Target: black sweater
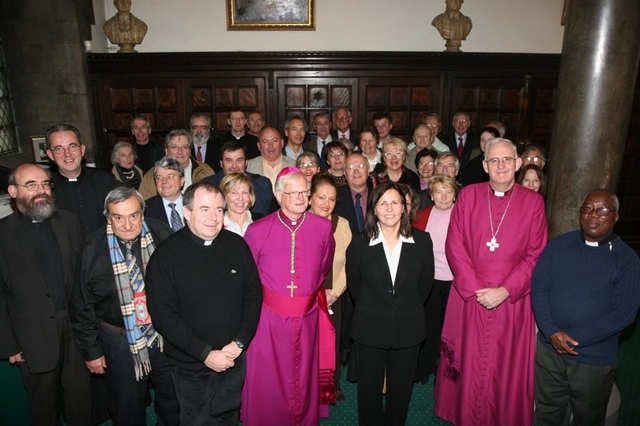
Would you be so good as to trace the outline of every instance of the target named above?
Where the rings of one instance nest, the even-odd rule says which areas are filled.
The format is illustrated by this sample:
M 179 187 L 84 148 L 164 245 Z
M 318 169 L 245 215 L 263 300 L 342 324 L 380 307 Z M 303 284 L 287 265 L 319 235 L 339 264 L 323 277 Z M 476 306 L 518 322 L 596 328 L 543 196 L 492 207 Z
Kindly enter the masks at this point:
M 218 350 L 234 340 L 239 340 L 246 344 L 250 341 L 256 330 L 262 303 L 262 290 L 257 269 L 248 246 L 240 236 L 222 229 L 210 246 L 205 246 L 204 241 L 195 236 L 187 226 L 166 240 L 154 253 L 147 267 L 147 300 L 150 313 L 156 330 L 165 338 L 166 348 L 171 364 L 185 369 L 198 370 L 205 369 L 204 361 L 211 350 Z

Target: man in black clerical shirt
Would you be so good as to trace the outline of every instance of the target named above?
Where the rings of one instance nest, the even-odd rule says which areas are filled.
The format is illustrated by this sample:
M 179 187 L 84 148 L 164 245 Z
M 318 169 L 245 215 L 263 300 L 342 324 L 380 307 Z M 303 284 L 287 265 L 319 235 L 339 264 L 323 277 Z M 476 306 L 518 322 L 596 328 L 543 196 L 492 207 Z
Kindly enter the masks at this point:
M 8 193 L 15 199 L 17 211 L 0 221 L 0 328 L 0 359 L 7 358 L 20 367 L 23 383 L 28 395 L 32 425 L 59 424 L 63 410 L 67 425 L 86 425 L 91 423 L 91 394 L 89 377 L 70 326 L 67 297 L 75 283 L 77 259 L 81 243 L 81 234 L 77 216 L 73 213 L 57 210 L 51 190 L 53 185 L 49 172 L 34 164 L 22 164 L 9 177 Z
M 58 124 L 49 128 L 46 133 L 46 152 L 49 159 L 55 163 L 57 168 L 52 175 L 52 180 L 55 185 L 55 192 L 58 208 L 76 213 L 80 221 L 83 233 L 85 236 L 95 229 L 99 228 L 105 224 L 102 214 L 102 205 L 107 193 L 117 186 L 115 178 L 111 173 L 97 169 L 83 166 L 82 161 L 86 147 L 82 144 L 80 134 L 77 128 L 68 124 Z
M 158 161 L 164 157 L 164 145 L 151 141 L 150 136 L 152 130 L 150 118 L 142 116 L 135 116 L 131 122 L 131 131 L 134 136 L 135 140 L 133 147 L 136 152 L 137 156 L 135 163 L 145 173 Z
M 145 275 L 146 265 L 155 249 L 172 231 L 166 224 L 156 220 L 144 218 L 145 203 L 140 193 L 129 187 L 118 187 L 109 193 L 104 202 L 104 212 L 108 225 L 88 235 L 83 248 L 80 265 L 80 282 L 74 289 L 70 303 L 71 322 L 88 370 L 94 374 L 105 375 L 110 413 L 115 425 L 146 425 L 146 396 L 151 381 L 155 390 L 155 408 L 160 424 L 179 425 L 179 410 L 167 357 L 163 351 L 163 340 L 154 329 L 153 318 L 148 314 L 146 295 L 147 281 Z

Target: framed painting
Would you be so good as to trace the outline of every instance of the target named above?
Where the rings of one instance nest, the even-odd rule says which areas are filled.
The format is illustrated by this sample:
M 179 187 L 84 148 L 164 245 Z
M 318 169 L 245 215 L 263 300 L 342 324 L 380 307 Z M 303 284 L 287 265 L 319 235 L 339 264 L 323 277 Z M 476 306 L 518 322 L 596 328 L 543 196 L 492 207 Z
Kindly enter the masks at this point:
M 281 30 L 285 31 L 294 30 L 315 30 L 315 0 L 226 0 L 227 18 L 227 30 Z
M 44 136 L 31 136 L 30 139 L 32 144 L 33 154 L 33 158 L 35 163 L 48 163 L 49 159 L 46 154 L 46 144 Z

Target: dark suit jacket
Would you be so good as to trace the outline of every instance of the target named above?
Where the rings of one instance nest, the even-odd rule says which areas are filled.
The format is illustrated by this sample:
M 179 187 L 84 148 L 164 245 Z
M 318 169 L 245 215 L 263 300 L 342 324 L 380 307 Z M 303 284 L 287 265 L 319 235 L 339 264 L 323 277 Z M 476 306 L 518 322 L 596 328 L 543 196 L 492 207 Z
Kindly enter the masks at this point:
M 334 214 L 344 217 L 349 223 L 351 231 L 354 235 L 359 233 L 355 211 L 355 208 L 351 194 L 350 186 L 346 185 L 338 188 L 337 194 L 338 196 L 335 209 L 334 210 Z M 370 198 L 373 188 L 370 178 L 368 181 L 368 195 Z M 363 211 L 364 216 L 366 219 L 366 211 Z
M 161 196 L 157 195 L 152 197 L 145 201 L 146 205 L 144 215 L 145 213 L 145 218 L 150 218 L 158 220 L 170 226 L 164 207 Z
M 122 328 L 124 324 L 109 251 L 109 246 L 105 227 L 95 231 L 88 236 L 83 246 L 79 263 L 79 282 L 74 288 L 70 299 L 69 308 L 71 323 L 81 351 L 86 360 L 94 360 L 104 355 L 99 337 L 102 322 Z M 166 222 L 161 222 L 153 219 L 145 218 L 156 247 L 173 232 Z
M 464 174 L 471 157 L 471 154 L 474 149 L 479 147 L 479 137 L 472 133 L 468 132 L 466 142 L 464 146 L 462 155 L 459 159 L 460 163 L 460 169 L 458 177 L 458 181 L 464 182 Z M 448 146 L 450 151 L 458 157 L 457 138 L 455 132 L 453 132 L 446 136 L 442 141 Z
M 314 133 L 302 144 L 303 151 L 308 151 L 315 152 L 319 155 L 320 159 L 320 167 L 323 171 L 328 169 L 328 165 L 324 158 L 317 151 L 317 137 Z
M 249 210 L 253 213 L 257 213 L 260 215 L 265 216 L 277 210 L 277 204 L 273 192 L 271 181 L 267 178 L 263 176 L 248 172 L 244 173 L 251 179 L 256 198 L 254 206 Z M 203 180 L 214 184 L 219 187 L 221 182 L 225 175 L 224 171 L 221 170 L 214 175 L 208 177 Z
M 350 128 L 349 140 L 354 144 L 354 148 L 358 146 L 359 144 L 359 132 L 355 130 L 351 129 Z M 333 140 L 336 141 L 339 139 L 339 134 L 338 129 L 332 129 L 330 133 L 332 137 Z
M 382 244 L 369 245 L 369 241 L 363 234 L 354 237 L 347 251 L 346 263 L 347 285 L 355 304 L 355 310 L 350 335 L 357 342 L 363 345 L 385 349 L 396 348 L 405 348 L 418 345 L 426 338 L 426 324 L 424 320 L 424 306 L 433 286 L 434 268 L 433 246 L 429 234 L 413 229 L 414 243 L 402 243 L 401 253 L 394 286 Z
M 59 362 L 60 344 L 56 325 L 54 308 L 45 279 L 24 233 L 17 211 L 0 221 L 0 299 L 0 359 L 9 357 L 22 352 L 31 373 L 41 373 L 53 370 Z M 78 255 L 81 244 L 81 230 L 77 215 L 60 209 L 50 220 L 54 234 L 59 246 L 62 259 L 60 267 L 63 271 L 68 299 L 77 279 L 76 275 Z

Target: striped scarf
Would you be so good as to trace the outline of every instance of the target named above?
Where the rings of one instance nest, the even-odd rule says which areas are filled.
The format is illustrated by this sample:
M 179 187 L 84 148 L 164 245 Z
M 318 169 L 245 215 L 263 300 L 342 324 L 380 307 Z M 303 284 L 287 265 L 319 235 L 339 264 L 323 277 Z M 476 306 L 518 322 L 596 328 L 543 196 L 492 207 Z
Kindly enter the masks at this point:
M 157 342 L 162 351 L 162 339 L 151 324 L 140 327 L 137 324 L 134 303 L 134 285 L 136 292 L 144 291 L 144 280 L 142 274 L 138 274 L 139 278 L 132 282 L 127 262 L 116 237 L 110 224 L 107 224 L 107 237 L 111 261 L 127 338 L 134 361 L 136 380 L 139 380 L 151 371 L 148 348 Z M 141 236 L 141 252 L 142 256 L 141 263 L 142 271 L 146 270 L 146 266 L 155 248 L 154 241 L 146 223 L 143 220 L 143 228 Z

